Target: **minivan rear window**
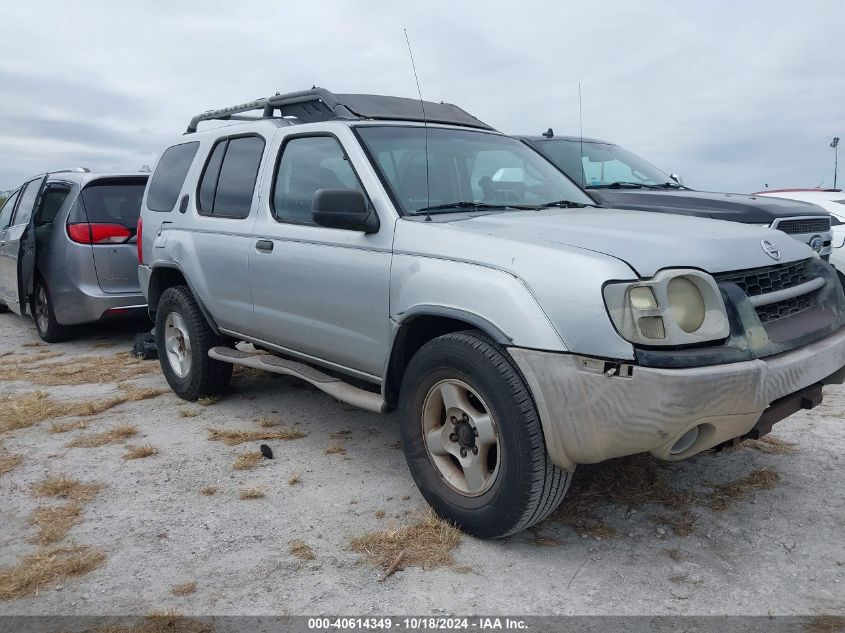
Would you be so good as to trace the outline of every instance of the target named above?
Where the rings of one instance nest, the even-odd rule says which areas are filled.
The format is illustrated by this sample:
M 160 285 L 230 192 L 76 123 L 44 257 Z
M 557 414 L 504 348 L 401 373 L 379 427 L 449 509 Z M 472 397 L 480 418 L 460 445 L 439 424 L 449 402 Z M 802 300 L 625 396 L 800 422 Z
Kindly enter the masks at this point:
M 103 183 L 92 183 L 83 190 L 80 196 L 84 205 L 84 210 L 88 223 L 104 223 L 119 224 L 135 232 L 138 221 L 145 184 L 143 179 L 129 182 L 104 181 Z
M 147 197 L 147 206 L 151 211 L 162 212 L 169 212 L 173 210 L 190 167 L 199 147 L 199 142 L 194 141 L 173 146 L 165 151 L 159 161 L 151 180 Z

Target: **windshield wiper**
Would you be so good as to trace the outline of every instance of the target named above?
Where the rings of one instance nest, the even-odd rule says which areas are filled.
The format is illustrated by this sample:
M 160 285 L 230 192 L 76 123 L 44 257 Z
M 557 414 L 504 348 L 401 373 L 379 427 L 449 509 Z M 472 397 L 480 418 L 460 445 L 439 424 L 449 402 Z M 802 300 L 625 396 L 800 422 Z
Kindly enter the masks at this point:
M 575 201 L 563 200 L 559 200 L 541 204 L 535 208 L 541 209 L 554 207 L 567 208 L 583 208 L 587 206 L 597 206 L 592 204 L 573 202 Z
M 428 213 L 432 211 L 438 211 L 455 209 L 490 210 L 515 209 L 524 210 L 533 210 L 537 208 L 532 206 L 509 204 L 493 204 L 469 201 L 459 201 L 457 202 L 435 205 L 414 210 L 414 214 Z
M 660 189 L 665 187 L 662 185 L 655 185 L 642 183 L 619 181 L 607 184 L 595 185 L 589 185 L 584 188 L 590 189 L 611 188 L 617 189 L 622 188 L 639 188 Z

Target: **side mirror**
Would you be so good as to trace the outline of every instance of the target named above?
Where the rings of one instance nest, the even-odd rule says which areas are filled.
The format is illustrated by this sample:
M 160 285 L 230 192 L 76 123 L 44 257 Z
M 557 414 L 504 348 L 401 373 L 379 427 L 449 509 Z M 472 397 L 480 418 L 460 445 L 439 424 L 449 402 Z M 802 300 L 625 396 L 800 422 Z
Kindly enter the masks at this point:
M 669 175 L 671 179 L 680 185 L 684 185 L 683 184 L 682 178 L 678 175 L 673 173 Z
M 374 211 L 369 209 L 366 197 L 361 191 L 352 189 L 320 189 L 315 192 L 312 203 L 312 214 L 314 222 L 318 225 L 323 227 L 374 233 L 378 231 L 379 227 L 378 217 Z

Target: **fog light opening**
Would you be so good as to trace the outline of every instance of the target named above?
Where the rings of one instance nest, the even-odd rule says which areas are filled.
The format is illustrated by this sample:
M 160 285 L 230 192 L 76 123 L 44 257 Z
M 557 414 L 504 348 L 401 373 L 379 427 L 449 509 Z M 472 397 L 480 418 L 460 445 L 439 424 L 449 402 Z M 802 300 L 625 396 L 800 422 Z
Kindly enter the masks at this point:
M 671 448 L 669 452 L 672 455 L 677 455 L 685 452 L 691 448 L 694 445 L 700 435 L 699 426 L 697 426 L 690 429 L 679 438 Z

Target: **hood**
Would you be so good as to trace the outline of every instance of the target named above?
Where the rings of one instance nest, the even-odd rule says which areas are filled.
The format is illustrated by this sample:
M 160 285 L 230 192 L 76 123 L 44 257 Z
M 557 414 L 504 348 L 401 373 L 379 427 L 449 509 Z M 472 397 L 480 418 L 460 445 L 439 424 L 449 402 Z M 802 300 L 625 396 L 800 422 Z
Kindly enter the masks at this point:
M 704 192 L 689 190 L 658 190 L 642 188 L 643 189 L 587 189 L 590 196 L 604 206 L 628 209 L 704 217 L 750 224 L 771 224 L 775 219 L 793 216 L 824 215 L 824 211 L 816 205 L 799 201 L 739 194 Z
M 582 209 L 492 214 L 448 222 L 454 229 L 473 234 L 471 239 L 456 241 L 480 246 L 486 236 L 490 243 L 488 248 L 478 249 L 479 254 L 491 250 L 513 265 L 504 267 L 519 275 L 519 260 L 532 255 L 531 246 L 564 249 L 572 247 L 603 254 L 625 262 L 641 277 L 650 277 L 662 268 L 695 268 L 714 273 L 762 267 L 804 259 L 815 255 L 810 248 L 778 230 L 682 216 L 666 216 L 628 210 L 586 208 Z M 765 239 L 780 251 L 780 260 L 774 260 L 764 251 L 761 243 Z

